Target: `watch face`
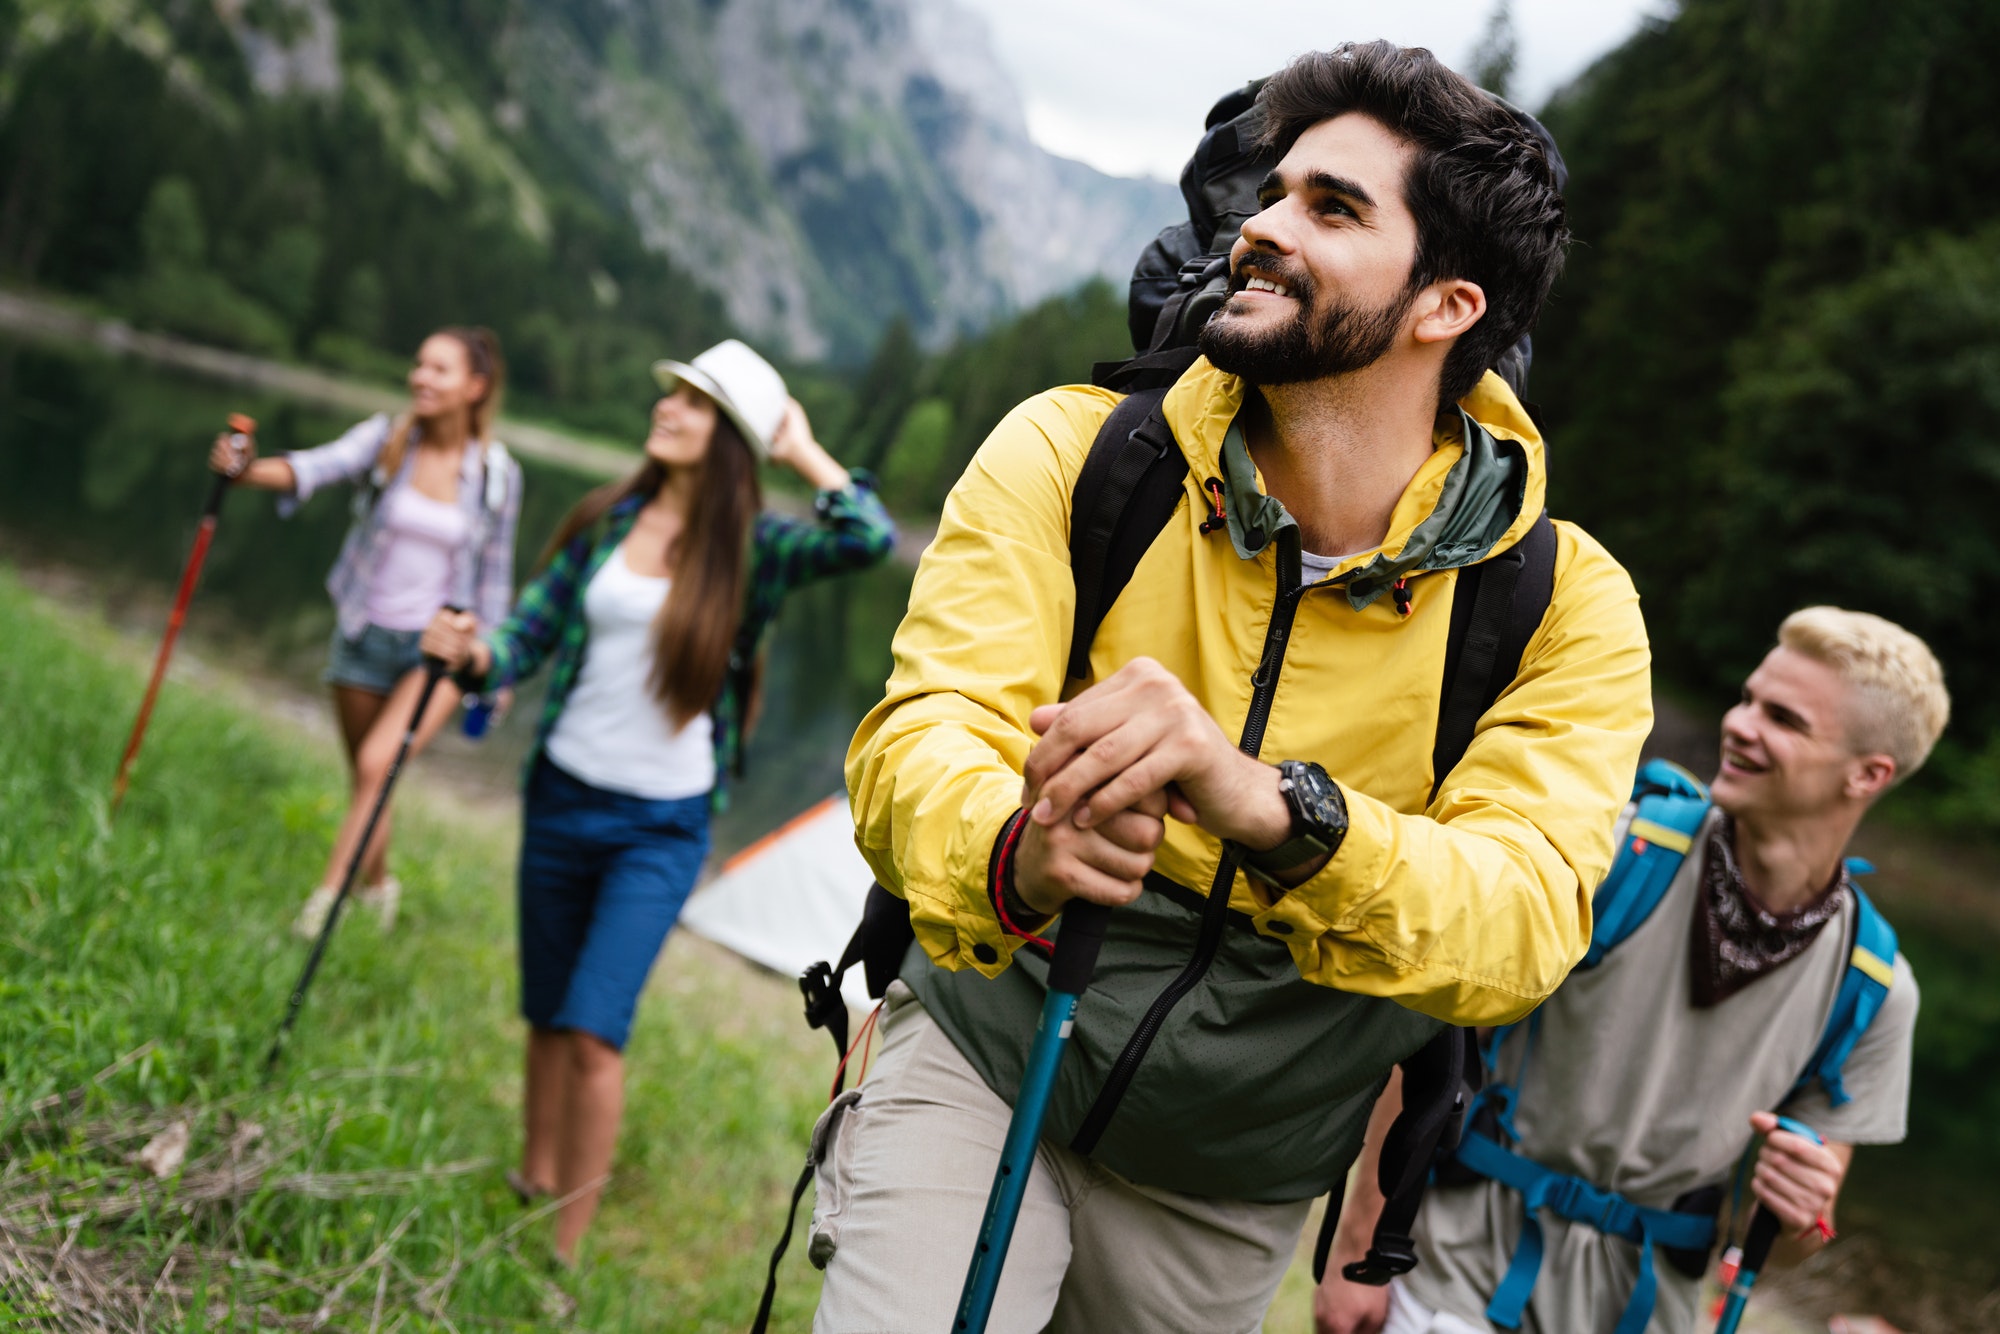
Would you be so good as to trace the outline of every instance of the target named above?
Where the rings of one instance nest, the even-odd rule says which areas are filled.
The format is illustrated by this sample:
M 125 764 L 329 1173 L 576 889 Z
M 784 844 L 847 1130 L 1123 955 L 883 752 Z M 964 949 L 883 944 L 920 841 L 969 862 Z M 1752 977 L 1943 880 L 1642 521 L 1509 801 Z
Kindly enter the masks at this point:
M 1344 824 L 1336 790 L 1330 778 L 1316 765 L 1294 762 L 1284 766 L 1286 778 L 1290 779 L 1295 799 L 1295 808 L 1304 823 L 1314 830 L 1331 830 L 1341 828 Z

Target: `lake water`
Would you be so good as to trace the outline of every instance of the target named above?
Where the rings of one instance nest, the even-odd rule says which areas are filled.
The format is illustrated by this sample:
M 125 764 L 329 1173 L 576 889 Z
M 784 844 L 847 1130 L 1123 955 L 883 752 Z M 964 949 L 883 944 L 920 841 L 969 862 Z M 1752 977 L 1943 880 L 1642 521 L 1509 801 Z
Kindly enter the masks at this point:
M 208 484 L 206 445 L 231 410 L 257 416 L 265 453 L 324 442 L 352 423 L 352 417 L 117 361 L 0 343 L 0 552 L 77 569 L 112 593 L 141 591 L 150 610 L 173 588 Z M 1965 915 L 1923 885 L 1943 878 L 1988 875 L 1991 862 L 1929 866 L 1890 851 L 1876 893 L 1898 927 L 1924 988 L 1909 1143 L 1861 1152 L 1843 1209 L 1842 1227 L 1873 1238 L 1881 1276 L 1860 1285 L 1880 1310 L 1896 1315 L 1899 1274 L 1920 1286 L 1933 1280 L 1905 1268 L 1902 1256 L 1940 1255 L 1957 1280 L 1980 1292 L 2000 1284 L 2000 1181 L 2000 974 L 1993 914 Z M 879 696 L 889 666 L 888 641 L 906 602 L 910 572 L 894 565 L 804 590 L 787 604 L 772 639 L 764 716 L 749 753 L 750 774 L 716 832 L 719 851 L 738 847 L 841 787 L 841 759 L 854 727 Z M 279 521 L 267 496 L 239 493 L 228 502 L 189 624 L 193 652 L 237 654 L 305 691 L 315 692 L 332 615 L 321 585 L 349 517 L 343 495 L 322 496 L 291 521 Z M 529 574 L 545 535 L 593 479 L 526 461 L 527 486 L 516 578 Z M 476 748 L 459 739 L 441 746 L 439 762 L 482 771 L 503 790 L 528 741 L 540 699 L 530 687 L 507 722 Z M 646 403 L 632 404 L 634 441 L 643 429 Z
M 260 451 L 266 454 L 323 443 L 354 423 L 352 416 L 114 360 L 0 342 L 0 539 L 17 560 L 58 563 L 84 572 L 113 598 L 140 592 L 148 615 L 177 579 L 210 482 L 205 463 L 207 444 L 232 410 L 257 418 Z M 771 638 L 763 717 L 748 749 L 748 776 L 716 830 L 718 849 L 737 847 L 842 787 L 841 760 L 849 737 L 887 679 L 889 638 L 907 600 L 910 571 L 889 564 L 865 574 L 816 584 L 793 595 Z M 346 488 L 336 488 L 281 521 L 268 494 L 243 492 L 228 496 L 188 624 L 188 652 L 228 653 L 315 694 L 334 617 L 322 584 L 349 520 Z M 598 480 L 524 458 L 525 488 L 516 559 L 517 584 L 532 575 L 543 543 L 565 511 Z M 513 714 L 477 747 L 447 736 L 441 753 L 455 771 L 485 769 L 506 783 L 521 761 L 539 713 L 540 684 L 524 687 Z M 647 402 L 633 404 L 634 442 L 644 430 Z

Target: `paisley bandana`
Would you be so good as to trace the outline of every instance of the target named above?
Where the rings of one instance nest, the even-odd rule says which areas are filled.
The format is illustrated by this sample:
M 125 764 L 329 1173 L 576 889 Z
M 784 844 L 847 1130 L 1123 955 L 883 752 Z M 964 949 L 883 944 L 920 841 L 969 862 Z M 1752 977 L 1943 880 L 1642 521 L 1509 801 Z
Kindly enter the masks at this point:
M 1734 856 L 1734 822 L 1725 815 L 1716 825 L 1707 842 L 1691 942 L 1692 1003 L 1698 1008 L 1712 1007 L 1804 951 L 1839 908 L 1839 890 L 1848 880 L 1844 864 L 1826 890 L 1802 908 L 1784 914 L 1772 914 L 1759 903 L 1743 880 Z

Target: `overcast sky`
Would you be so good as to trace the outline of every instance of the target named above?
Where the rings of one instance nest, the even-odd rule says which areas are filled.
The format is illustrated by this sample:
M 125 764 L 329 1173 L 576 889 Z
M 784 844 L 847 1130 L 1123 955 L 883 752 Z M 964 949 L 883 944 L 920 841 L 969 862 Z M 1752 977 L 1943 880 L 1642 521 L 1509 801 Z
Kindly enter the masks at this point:
M 1175 178 L 1200 135 L 1206 110 L 1220 94 L 1254 77 L 1270 73 L 1300 51 L 1379 37 L 1430 48 L 1455 67 L 1465 67 L 1496 0 L 1258 0 L 1226 6 L 1210 0 L 957 0 L 987 18 L 999 57 L 1023 92 L 1031 134 L 1041 146 L 1115 174 Z M 1513 0 L 1518 47 L 1515 100 L 1535 109 L 1554 90 L 1633 32 L 1645 14 L 1666 12 L 1672 0 Z

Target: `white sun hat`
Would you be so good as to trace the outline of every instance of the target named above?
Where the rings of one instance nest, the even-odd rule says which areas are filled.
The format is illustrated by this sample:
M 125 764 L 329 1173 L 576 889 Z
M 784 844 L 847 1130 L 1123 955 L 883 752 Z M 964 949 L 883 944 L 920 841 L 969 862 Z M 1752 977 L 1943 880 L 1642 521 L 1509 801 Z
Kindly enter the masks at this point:
M 763 358 L 740 340 L 728 339 L 706 350 L 688 364 L 666 358 L 653 363 L 652 372 L 664 392 L 673 393 L 684 380 L 713 399 L 736 427 L 760 462 L 769 459 L 772 438 L 782 422 L 790 399 L 782 375 Z

